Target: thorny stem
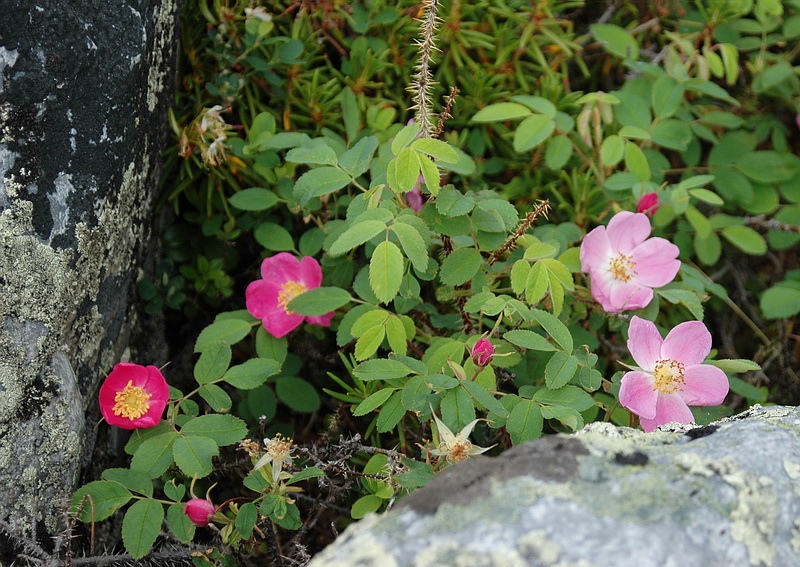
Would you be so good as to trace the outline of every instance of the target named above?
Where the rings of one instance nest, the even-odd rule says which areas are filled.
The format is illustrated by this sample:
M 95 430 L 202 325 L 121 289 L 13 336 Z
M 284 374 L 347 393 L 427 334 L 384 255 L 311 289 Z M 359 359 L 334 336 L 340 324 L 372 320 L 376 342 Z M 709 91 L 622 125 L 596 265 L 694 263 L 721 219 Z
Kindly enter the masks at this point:
M 516 232 L 507 239 L 500 248 L 493 252 L 487 261 L 488 265 L 493 265 L 496 261 L 502 257 L 504 253 L 513 247 L 518 239 L 531 227 L 533 223 L 541 217 L 546 218 L 550 208 L 549 204 L 549 200 L 542 200 L 535 208 L 535 209 L 527 214 L 525 219 L 521 221 Z
M 412 99 L 415 104 L 411 108 L 416 110 L 415 120 L 420 125 L 420 137 L 431 138 L 435 119 L 431 91 L 434 84 L 433 76 L 430 70 L 430 65 L 433 51 L 438 50 L 434 40 L 437 26 L 440 20 L 437 15 L 438 0 L 423 0 L 424 15 L 420 22 L 421 38 L 415 41 L 419 49 L 419 58 L 416 68 L 417 72 L 412 78 L 412 82 L 408 89 L 413 95 Z
M 439 138 L 443 131 L 446 120 L 453 117 L 451 113 L 452 108 L 455 102 L 456 97 L 459 91 L 458 87 L 452 87 L 446 102 L 445 107 L 439 117 L 439 120 L 435 131 L 431 137 L 435 139 Z

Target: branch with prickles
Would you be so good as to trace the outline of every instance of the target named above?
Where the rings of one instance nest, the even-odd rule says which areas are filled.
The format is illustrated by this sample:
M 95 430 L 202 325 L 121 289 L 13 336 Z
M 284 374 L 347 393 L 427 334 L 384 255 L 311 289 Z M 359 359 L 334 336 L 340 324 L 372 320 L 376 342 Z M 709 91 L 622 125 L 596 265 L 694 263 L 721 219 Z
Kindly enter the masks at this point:
M 547 218 L 548 213 L 550 208 L 549 204 L 549 200 L 543 200 L 537 205 L 533 211 L 529 212 L 521 222 L 516 232 L 507 239 L 500 248 L 493 252 L 487 261 L 488 265 L 492 265 L 509 250 L 515 246 L 518 239 L 525 234 L 532 224 L 541 217 Z
M 415 104 L 410 108 L 416 110 L 415 119 L 420 126 L 420 136 L 431 138 L 435 117 L 431 95 L 432 88 L 435 83 L 430 68 L 433 50 L 440 51 L 435 44 L 435 35 L 438 24 L 441 20 L 437 15 L 438 0 L 423 0 L 423 7 L 424 14 L 420 22 L 421 38 L 415 41 L 419 49 L 419 60 L 415 68 L 417 71 L 412 78 L 412 82 L 407 90 L 413 93 L 412 99 Z
M 453 117 L 451 113 L 452 108 L 459 90 L 457 87 L 452 87 L 446 102 L 445 107 L 439 117 L 439 120 L 436 129 L 432 135 L 432 138 L 438 139 L 443 132 L 444 126 L 446 120 Z

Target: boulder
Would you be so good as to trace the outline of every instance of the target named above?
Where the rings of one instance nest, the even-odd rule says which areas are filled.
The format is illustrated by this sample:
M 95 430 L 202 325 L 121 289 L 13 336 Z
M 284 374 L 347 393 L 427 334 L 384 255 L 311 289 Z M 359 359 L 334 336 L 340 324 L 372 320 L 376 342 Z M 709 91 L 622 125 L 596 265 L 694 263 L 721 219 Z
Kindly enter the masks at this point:
M 145 259 L 152 256 L 153 214 L 163 148 L 166 142 L 166 110 L 173 101 L 177 0 L 83 0 L 75 3 L 58 0 L 0 0 L 0 281 L 0 487 L 0 535 L 10 531 L 52 549 L 54 535 L 63 528 L 68 502 L 83 467 L 89 464 L 98 417 L 97 392 L 104 375 L 118 362 L 135 329 L 134 286 Z M 0 536 L 0 563 L 4 545 Z
M 742 414 L 704 427 L 664 426 L 652 434 L 604 423 L 592 423 L 576 434 L 551 436 L 517 446 L 496 458 L 478 457 L 448 468 L 422 489 L 400 501 L 390 512 L 369 517 L 349 527 L 338 539 L 310 562 L 309 567 L 424 567 L 441 566 L 508 567 L 720 567 L 743 566 L 787 567 L 800 565 L 800 413 L 795 407 L 755 407 Z

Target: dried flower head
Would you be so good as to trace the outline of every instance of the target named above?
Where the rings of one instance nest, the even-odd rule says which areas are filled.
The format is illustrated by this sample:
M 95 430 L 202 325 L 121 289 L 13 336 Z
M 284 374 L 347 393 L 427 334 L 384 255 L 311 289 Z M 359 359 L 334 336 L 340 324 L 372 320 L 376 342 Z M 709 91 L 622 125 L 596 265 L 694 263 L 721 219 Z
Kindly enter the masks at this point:
M 292 459 L 291 454 L 294 448 L 291 438 L 284 438 L 279 432 L 274 438 L 264 440 L 265 453 L 257 462 L 254 466 L 254 471 L 269 465 L 271 469 L 271 474 L 273 481 L 277 482 L 284 467 L 291 465 Z

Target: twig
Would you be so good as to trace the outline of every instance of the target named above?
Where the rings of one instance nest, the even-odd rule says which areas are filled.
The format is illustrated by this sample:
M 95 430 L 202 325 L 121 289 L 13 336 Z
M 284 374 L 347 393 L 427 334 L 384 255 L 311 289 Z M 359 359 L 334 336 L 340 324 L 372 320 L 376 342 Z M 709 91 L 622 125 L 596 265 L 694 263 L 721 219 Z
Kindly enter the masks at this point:
M 452 87 L 446 102 L 445 107 L 439 117 L 439 120 L 436 129 L 431 137 L 435 139 L 439 138 L 443 131 L 445 122 L 448 119 L 453 117 L 451 113 L 452 108 L 455 102 L 456 97 L 459 91 L 458 87 Z
M 507 239 L 500 248 L 493 252 L 487 261 L 488 265 L 493 265 L 496 261 L 502 257 L 504 253 L 515 246 L 517 240 L 531 227 L 533 223 L 541 217 L 547 218 L 549 210 L 549 200 L 543 200 L 537 205 L 535 209 L 527 214 L 525 219 L 521 221 L 516 232 Z
M 434 84 L 433 77 L 430 67 L 433 51 L 438 49 L 435 44 L 435 36 L 437 25 L 440 20 L 437 15 L 438 0 L 423 0 L 424 17 L 420 20 L 421 38 L 415 41 L 419 49 L 419 58 L 416 68 L 417 72 L 413 75 L 411 85 L 406 89 L 413 94 L 412 100 L 415 104 L 410 108 L 416 110 L 415 120 L 420 125 L 420 137 L 431 137 L 435 117 L 431 95 L 431 91 Z

